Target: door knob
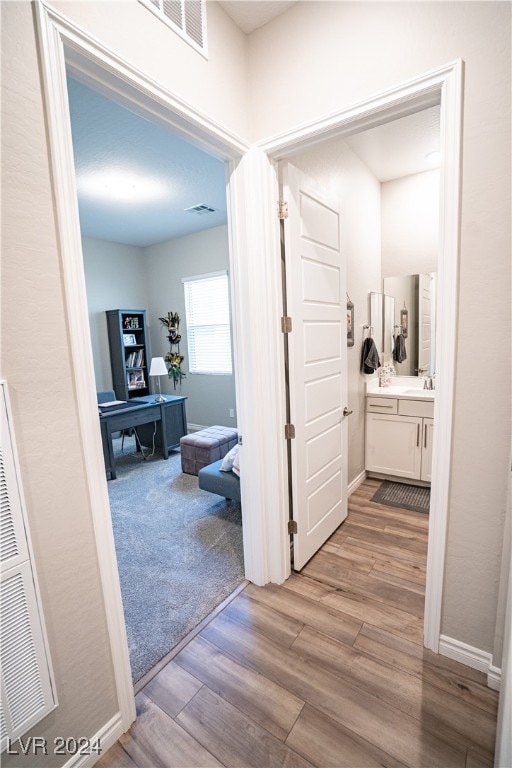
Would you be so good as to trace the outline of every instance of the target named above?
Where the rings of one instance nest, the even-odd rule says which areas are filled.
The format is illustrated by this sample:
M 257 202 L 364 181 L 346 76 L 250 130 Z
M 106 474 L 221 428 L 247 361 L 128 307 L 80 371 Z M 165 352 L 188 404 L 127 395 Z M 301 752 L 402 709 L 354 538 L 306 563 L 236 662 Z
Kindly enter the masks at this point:
M 343 410 L 343 416 L 347 416 L 353 413 L 353 410 L 349 410 L 348 407 L 345 407 Z

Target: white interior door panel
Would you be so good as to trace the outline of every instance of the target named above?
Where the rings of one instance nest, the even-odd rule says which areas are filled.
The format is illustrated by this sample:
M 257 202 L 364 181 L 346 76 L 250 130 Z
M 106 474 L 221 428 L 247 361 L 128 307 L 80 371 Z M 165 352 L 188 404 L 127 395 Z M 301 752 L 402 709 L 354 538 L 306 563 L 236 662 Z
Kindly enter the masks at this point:
M 288 204 L 288 217 L 284 224 L 287 306 L 293 329 L 288 338 L 290 416 L 295 428 L 295 438 L 291 442 L 292 505 L 297 531 L 294 535 L 294 568 L 299 571 L 345 518 L 347 513 L 347 468 L 346 429 L 343 412 L 346 394 L 346 267 L 341 251 L 341 216 L 339 202 L 324 195 L 311 180 L 290 164 L 282 166 L 283 195 Z

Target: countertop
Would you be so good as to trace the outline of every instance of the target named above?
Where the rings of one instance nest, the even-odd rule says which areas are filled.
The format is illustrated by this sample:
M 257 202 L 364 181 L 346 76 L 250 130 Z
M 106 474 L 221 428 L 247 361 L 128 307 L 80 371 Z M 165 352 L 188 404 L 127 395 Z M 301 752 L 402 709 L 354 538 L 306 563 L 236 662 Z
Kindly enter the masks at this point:
M 367 384 L 366 396 L 374 396 L 392 398 L 397 398 L 428 401 L 434 400 L 435 394 L 435 390 L 427 390 L 420 387 L 413 387 L 405 385 L 392 385 L 379 388 L 378 383 L 374 384 Z

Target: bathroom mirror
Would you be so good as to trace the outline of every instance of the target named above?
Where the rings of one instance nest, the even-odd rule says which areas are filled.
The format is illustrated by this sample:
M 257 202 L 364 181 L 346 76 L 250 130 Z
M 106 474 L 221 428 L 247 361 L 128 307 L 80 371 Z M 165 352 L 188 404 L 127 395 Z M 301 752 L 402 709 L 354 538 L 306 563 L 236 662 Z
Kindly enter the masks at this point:
M 381 364 L 391 360 L 393 348 L 393 341 L 392 326 L 394 321 L 395 305 L 394 297 L 383 293 L 371 292 L 369 296 L 370 300 L 370 309 L 369 316 L 372 335 L 378 351 Z
M 428 273 L 383 278 L 383 296 L 393 297 L 393 308 L 386 313 L 383 307 L 383 349 L 386 350 L 386 344 L 391 345 L 391 355 L 384 354 L 385 360 L 392 359 L 392 352 L 396 335 L 401 332 L 405 316 L 407 323 L 407 331 L 403 341 L 407 357 L 403 362 L 393 361 L 397 374 L 413 376 L 434 375 L 436 370 L 435 361 L 435 299 L 436 273 Z

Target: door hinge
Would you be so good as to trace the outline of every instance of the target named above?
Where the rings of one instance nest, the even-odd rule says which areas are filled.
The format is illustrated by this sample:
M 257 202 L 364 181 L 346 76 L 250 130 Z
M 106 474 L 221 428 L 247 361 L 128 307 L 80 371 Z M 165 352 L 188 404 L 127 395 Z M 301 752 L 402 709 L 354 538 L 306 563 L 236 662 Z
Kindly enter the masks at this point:
M 283 220 L 287 218 L 288 218 L 288 202 L 286 201 L 278 201 L 277 207 L 278 219 Z
M 295 426 L 292 424 L 286 424 L 285 427 L 285 439 L 287 440 L 296 438 L 295 437 Z
M 292 318 L 288 316 L 285 316 L 281 317 L 281 329 L 283 334 L 291 333 L 292 331 Z
M 288 523 L 288 534 L 297 534 L 298 531 L 297 526 L 297 522 L 294 520 L 290 520 Z

